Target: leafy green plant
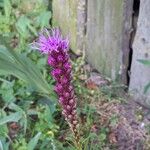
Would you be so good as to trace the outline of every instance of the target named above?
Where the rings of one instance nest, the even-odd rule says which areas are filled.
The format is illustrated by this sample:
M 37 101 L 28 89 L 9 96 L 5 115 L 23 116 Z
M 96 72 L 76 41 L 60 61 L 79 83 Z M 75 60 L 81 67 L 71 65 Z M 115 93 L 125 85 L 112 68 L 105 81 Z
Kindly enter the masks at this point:
M 29 150 L 34 150 L 35 146 L 36 146 L 41 135 L 41 132 L 37 133 L 29 142 L 27 148 Z
M 35 149 L 40 138 L 41 134 L 39 131 L 32 139 L 31 137 L 31 140 L 27 143 L 25 139 L 26 138 L 21 138 L 21 139 L 17 141 L 17 140 L 14 142 L 12 146 L 13 146 L 13 149 L 22 150 L 34 150 Z
M 40 30 L 44 27 L 50 27 L 49 23 L 51 16 L 51 12 L 47 9 L 48 1 L 38 0 L 28 1 L 18 0 L 0 0 L 0 35 L 1 33 L 0 42 L 0 96 L 1 102 L 0 107 L 0 149 L 5 150 L 13 149 L 24 150 L 31 150 L 36 149 L 37 145 L 42 150 L 55 148 L 55 144 L 59 143 L 59 147 L 63 146 L 54 138 L 55 133 L 60 129 L 55 125 L 55 120 L 53 114 L 58 111 L 56 108 L 56 102 L 52 100 L 57 99 L 53 91 L 53 81 L 51 76 L 47 76 L 48 72 L 44 69 L 43 69 L 46 63 L 46 58 L 40 57 L 37 53 L 30 51 L 29 44 L 34 40 L 37 35 L 38 30 Z M 12 131 L 16 134 L 13 140 L 10 126 L 14 124 L 18 129 L 18 131 Z M 33 121 L 35 118 L 35 122 Z
M 36 109 L 38 109 L 37 113 L 39 121 L 35 124 L 35 129 L 33 130 L 37 131 L 41 131 L 44 135 L 45 132 L 45 134 L 43 138 L 48 137 L 46 138 L 50 137 L 53 137 L 55 133 L 57 133 L 58 128 L 59 130 L 59 126 L 58 126 L 54 123 L 54 119 L 52 113 L 54 112 L 47 106 L 49 105 L 44 105 L 46 106 L 41 106 Z
M 43 94 L 49 95 L 51 91 L 51 95 L 52 93 L 52 86 L 48 85 L 48 84 L 44 78 L 43 77 L 39 69 L 34 65 L 30 59 L 25 56 L 16 53 L 12 50 L 5 48 L 7 47 L 1 46 L 0 49 L 0 74 L 3 75 L 12 75 L 26 82 L 31 86 L 37 91 L 40 93 L 45 93 Z
M 60 113 L 60 109 L 57 105 L 56 101 L 53 101 L 56 97 L 52 90 L 54 82 L 49 74 L 51 68 L 45 69 L 46 59 L 34 52 L 32 52 L 28 45 L 36 38 L 38 32 L 45 27 L 50 28 L 51 11 L 47 9 L 48 3 L 50 1 L 44 0 L 25 0 L 0 0 L 0 34 L 2 35 L 0 39 L 0 97 L 1 101 L 0 106 L 0 149 L 3 150 L 15 149 L 20 150 L 35 150 L 33 149 L 46 150 L 50 149 L 54 150 L 58 149 L 59 150 L 65 149 L 66 150 L 77 150 L 73 145 L 68 127 Z M 101 129 L 98 134 L 90 131 L 94 123 L 96 110 L 92 107 L 86 104 L 83 110 L 79 108 L 78 112 L 82 111 L 86 116 L 86 120 L 83 127 L 84 129 L 85 136 L 82 142 L 84 150 L 99 150 L 105 145 L 108 132 L 104 129 Z M 84 54 L 83 56 L 73 61 L 74 75 L 75 79 L 74 79 L 77 95 L 80 96 L 84 103 L 88 103 L 91 97 L 98 99 L 98 94 L 84 87 L 80 82 L 79 76 L 81 70 L 86 78 L 86 73 L 81 69 L 84 64 Z M 17 131 L 14 131 L 16 136 L 12 137 L 12 125 L 16 125 Z M 64 139 L 61 139 L 62 135 Z
M 23 16 L 20 16 L 16 24 L 16 29 L 17 29 L 19 34 L 20 34 L 22 38 L 28 38 L 29 34 L 30 36 L 29 32 L 33 33 L 36 37 L 37 35 L 36 29 L 32 26 L 31 21 L 32 20 L 28 19 L 25 15 L 21 15 Z

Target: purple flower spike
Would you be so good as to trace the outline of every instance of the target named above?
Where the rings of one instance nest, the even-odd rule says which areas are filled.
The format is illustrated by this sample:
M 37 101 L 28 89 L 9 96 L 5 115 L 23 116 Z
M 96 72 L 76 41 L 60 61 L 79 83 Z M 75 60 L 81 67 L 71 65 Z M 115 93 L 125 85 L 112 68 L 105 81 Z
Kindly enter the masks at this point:
M 37 41 L 32 44 L 32 48 L 35 49 L 39 50 L 42 53 L 47 54 L 52 52 L 53 50 L 53 52 L 52 56 L 53 55 L 57 57 L 58 53 L 56 52 L 66 52 L 68 50 L 69 46 L 69 40 L 66 38 L 67 39 L 63 39 L 62 35 L 60 33 L 59 29 L 57 29 L 51 30 L 51 35 L 50 32 L 46 29 L 44 29 L 39 35 L 39 37 Z
M 69 124 L 70 127 L 74 134 L 76 141 L 77 144 L 79 144 L 79 139 L 78 124 L 76 110 L 76 99 L 74 93 L 73 87 L 71 83 L 72 76 L 71 75 L 71 66 L 70 59 L 68 54 L 69 44 L 69 40 L 66 38 L 65 40 L 60 33 L 59 29 L 55 29 L 51 31 L 51 33 L 47 32 L 49 31 L 45 29 L 42 33 L 40 33 L 38 40 L 33 44 L 33 48 L 34 48 L 38 49 L 41 53 L 48 54 L 48 65 L 50 65 L 53 69 L 51 73 L 56 82 L 56 85 L 54 89 L 57 94 L 59 98 L 59 102 L 62 107 L 63 110 L 62 113 Z

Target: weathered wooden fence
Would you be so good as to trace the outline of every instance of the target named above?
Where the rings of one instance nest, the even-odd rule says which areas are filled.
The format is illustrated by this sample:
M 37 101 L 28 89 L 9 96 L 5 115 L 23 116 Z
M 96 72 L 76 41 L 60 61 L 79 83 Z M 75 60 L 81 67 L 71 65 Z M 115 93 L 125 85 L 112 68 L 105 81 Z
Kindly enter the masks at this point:
M 143 90 L 146 82 L 150 81 L 150 70 L 143 65 L 139 64 L 139 62 L 135 59 L 149 57 L 150 52 L 149 45 L 150 40 L 145 38 L 150 31 L 150 22 L 147 21 L 150 20 L 150 11 L 148 11 L 148 6 L 150 6 L 150 0 L 142 0 L 144 4 L 141 4 L 141 8 L 137 32 L 134 43 L 133 48 L 133 57 L 132 66 L 130 71 L 131 52 L 131 36 L 133 24 L 133 4 L 134 0 L 70 0 L 53 0 L 53 25 L 59 25 L 63 32 L 71 37 L 71 48 L 76 52 L 84 50 L 86 54 L 88 62 L 99 71 L 107 76 L 112 78 L 113 80 L 117 80 L 121 83 L 128 84 L 130 75 L 128 74 L 131 70 L 130 88 L 130 92 L 135 89 L 142 95 Z M 143 17 L 143 15 L 147 15 L 147 18 Z M 137 68 L 140 66 L 140 69 Z
M 150 82 L 150 66 L 146 66 L 138 62 L 137 60 L 143 59 L 144 60 L 150 60 L 150 0 L 141 0 L 140 9 L 138 20 L 137 29 L 136 35 L 133 44 L 133 56 L 131 68 L 130 90 L 134 95 L 136 98 L 136 99 L 145 104 L 148 106 L 150 106 L 150 89 L 147 93 L 143 94 L 144 89 L 146 85 Z M 142 100 L 141 98 L 142 96 Z

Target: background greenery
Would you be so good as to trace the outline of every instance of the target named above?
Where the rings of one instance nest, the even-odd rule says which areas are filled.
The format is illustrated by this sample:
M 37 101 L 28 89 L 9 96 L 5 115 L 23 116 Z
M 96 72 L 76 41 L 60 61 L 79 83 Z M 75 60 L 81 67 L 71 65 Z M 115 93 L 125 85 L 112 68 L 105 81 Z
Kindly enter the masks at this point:
M 29 45 L 32 41 L 34 41 L 39 31 L 45 27 L 50 28 L 51 11 L 49 11 L 50 5 L 50 1 L 36 0 L 31 1 L 29 0 L 25 1 L 21 0 L 1 0 L 0 3 L 0 102 L 0 149 L 3 150 L 13 149 L 16 150 L 31 150 L 35 148 L 39 142 L 38 149 L 50 149 L 55 146 L 53 144 L 53 140 L 54 134 L 59 130 L 59 125 L 56 125 L 54 118 L 54 113 L 59 113 L 60 109 L 56 107 L 57 103 L 55 94 L 53 91 L 53 82 L 54 82 L 49 74 L 49 69 L 46 65 L 46 57 L 40 55 L 37 51 L 32 51 Z

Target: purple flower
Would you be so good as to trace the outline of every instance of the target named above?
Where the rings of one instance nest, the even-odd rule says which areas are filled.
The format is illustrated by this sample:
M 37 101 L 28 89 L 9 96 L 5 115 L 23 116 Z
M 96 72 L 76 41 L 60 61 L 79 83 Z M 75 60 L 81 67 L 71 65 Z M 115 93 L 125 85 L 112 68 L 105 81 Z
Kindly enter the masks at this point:
M 39 35 L 39 37 L 37 41 L 32 44 L 32 48 L 34 49 L 38 49 L 41 53 L 47 54 L 52 52 L 53 51 L 55 51 L 56 53 L 53 52 L 53 54 L 52 55 L 57 57 L 57 51 L 58 52 L 62 52 L 62 53 L 67 51 L 69 47 L 69 41 L 66 37 L 66 39 L 63 39 L 62 35 L 60 33 L 59 29 L 57 29 L 51 30 L 51 35 L 50 32 L 46 29 L 44 29 Z
M 73 132 L 77 143 L 79 142 L 78 123 L 77 119 L 76 106 L 76 99 L 71 81 L 72 78 L 71 73 L 71 65 L 69 55 L 68 56 L 69 43 L 68 38 L 64 39 L 60 33 L 59 29 L 55 29 L 51 31 L 51 33 L 47 32 L 49 31 L 45 29 L 42 33 L 41 32 L 37 41 L 33 43 L 32 47 L 39 50 L 41 53 L 48 54 L 48 65 L 50 65 L 53 69 L 51 73 L 56 82 L 55 88 L 54 89 L 57 94 L 59 98 L 59 102 L 62 107 L 63 110 L 62 113 L 69 124 L 70 127 Z

